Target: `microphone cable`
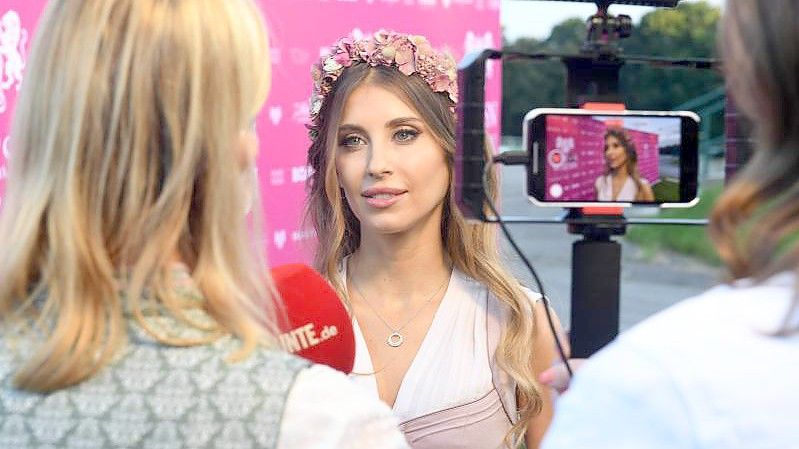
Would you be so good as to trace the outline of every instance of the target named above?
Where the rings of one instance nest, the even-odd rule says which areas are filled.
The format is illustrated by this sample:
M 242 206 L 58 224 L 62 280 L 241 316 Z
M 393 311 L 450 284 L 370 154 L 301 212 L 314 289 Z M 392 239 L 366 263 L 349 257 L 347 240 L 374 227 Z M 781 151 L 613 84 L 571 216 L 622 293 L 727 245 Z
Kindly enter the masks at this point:
M 525 164 L 528 159 L 527 153 L 523 151 L 508 151 L 492 157 L 485 164 L 482 176 L 482 188 L 485 200 L 490 210 L 500 227 L 504 235 L 516 253 L 520 258 L 532 276 L 541 296 L 545 306 L 545 312 L 551 333 L 555 342 L 558 353 L 565 367 L 570 379 L 573 377 L 573 372 L 554 324 L 554 320 L 551 313 L 551 307 L 549 299 L 545 293 L 543 284 L 537 272 L 514 240 L 500 214 L 499 214 L 487 189 L 488 176 L 492 168 L 498 163 L 505 165 L 518 165 Z M 496 190 L 500 190 L 499 184 Z

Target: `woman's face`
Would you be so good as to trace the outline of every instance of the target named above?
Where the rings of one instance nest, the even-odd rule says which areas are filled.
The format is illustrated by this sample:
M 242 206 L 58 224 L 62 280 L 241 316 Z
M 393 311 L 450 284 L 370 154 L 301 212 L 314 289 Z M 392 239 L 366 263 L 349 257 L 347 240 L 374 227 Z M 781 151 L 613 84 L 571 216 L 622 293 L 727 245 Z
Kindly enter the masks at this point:
M 624 147 L 618 138 L 612 135 L 610 135 L 605 138 L 604 156 L 608 167 L 614 170 L 624 166 L 627 162 L 628 159 L 626 151 Z
M 449 173 L 444 150 L 436 141 L 430 130 L 415 111 L 392 92 L 377 86 L 366 84 L 355 89 L 345 104 L 338 132 L 335 162 L 339 185 L 343 190 L 351 209 L 360 222 L 361 233 L 393 234 L 433 227 L 439 229 L 445 197 L 449 187 Z

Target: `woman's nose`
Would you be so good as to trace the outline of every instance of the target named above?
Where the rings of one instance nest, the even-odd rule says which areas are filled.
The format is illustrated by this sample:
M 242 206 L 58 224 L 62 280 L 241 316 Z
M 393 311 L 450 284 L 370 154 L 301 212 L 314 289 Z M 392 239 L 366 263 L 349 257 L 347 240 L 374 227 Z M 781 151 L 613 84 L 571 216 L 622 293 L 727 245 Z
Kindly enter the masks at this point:
M 371 177 L 381 177 L 392 173 L 390 152 L 386 145 L 378 144 L 373 144 L 370 150 L 369 159 L 367 165 L 367 174 Z

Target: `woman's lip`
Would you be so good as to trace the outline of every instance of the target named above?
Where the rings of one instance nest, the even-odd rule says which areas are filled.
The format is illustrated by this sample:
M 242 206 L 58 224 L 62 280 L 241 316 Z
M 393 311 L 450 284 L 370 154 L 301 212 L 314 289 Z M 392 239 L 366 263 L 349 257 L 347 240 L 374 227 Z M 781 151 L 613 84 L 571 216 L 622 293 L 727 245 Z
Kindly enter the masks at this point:
M 380 197 L 366 196 L 364 197 L 367 204 L 375 208 L 382 209 L 387 208 L 399 201 L 405 193 L 401 193 L 399 194 L 388 194 L 391 196 L 385 197 Z
M 383 194 L 398 195 L 406 192 L 405 190 L 396 188 L 382 187 L 372 187 L 367 189 L 362 192 L 362 196 L 367 197 L 371 197 L 376 195 Z

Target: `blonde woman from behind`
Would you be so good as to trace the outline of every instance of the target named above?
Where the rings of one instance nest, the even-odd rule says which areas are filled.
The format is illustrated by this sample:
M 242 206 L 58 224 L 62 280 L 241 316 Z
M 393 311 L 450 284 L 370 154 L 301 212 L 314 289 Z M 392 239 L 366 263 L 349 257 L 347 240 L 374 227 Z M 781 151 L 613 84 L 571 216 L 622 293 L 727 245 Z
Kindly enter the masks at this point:
M 207 448 L 216 447 L 339 448 L 406 447 L 386 407 L 363 396 L 343 375 L 272 349 L 280 306 L 262 258 L 254 251 L 245 213 L 250 171 L 257 153 L 257 142 L 249 127 L 269 91 L 269 49 L 259 11 L 251 0 L 66 0 L 49 2 L 39 27 L 13 123 L 11 165 L 0 230 L 0 447 Z

